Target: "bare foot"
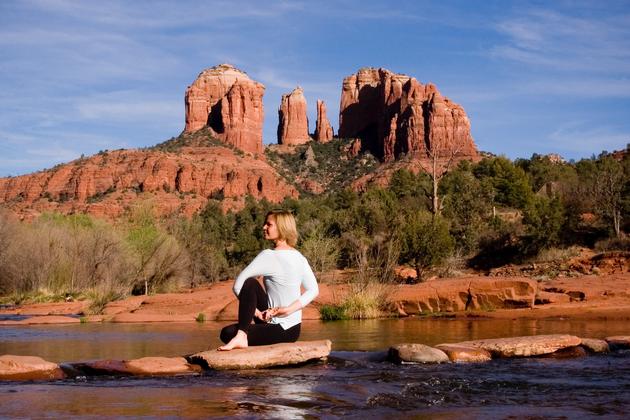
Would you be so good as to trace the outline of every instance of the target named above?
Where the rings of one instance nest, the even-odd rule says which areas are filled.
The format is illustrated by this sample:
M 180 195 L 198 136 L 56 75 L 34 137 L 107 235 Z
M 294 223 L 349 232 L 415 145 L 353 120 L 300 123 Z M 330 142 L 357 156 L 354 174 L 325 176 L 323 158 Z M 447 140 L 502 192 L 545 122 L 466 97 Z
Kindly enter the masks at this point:
M 218 351 L 228 351 L 233 349 L 246 348 L 248 347 L 248 342 L 247 335 L 243 330 L 238 330 L 237 334 L 226 344 L 217 348 Z

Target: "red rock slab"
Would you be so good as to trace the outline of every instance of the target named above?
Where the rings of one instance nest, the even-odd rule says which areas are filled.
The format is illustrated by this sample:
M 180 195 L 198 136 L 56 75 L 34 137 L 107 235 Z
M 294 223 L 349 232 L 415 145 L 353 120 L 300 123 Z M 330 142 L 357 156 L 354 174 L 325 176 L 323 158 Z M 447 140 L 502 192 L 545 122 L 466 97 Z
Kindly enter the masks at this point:
M 26 325 L 49 324 L 62 324 L 81 323 L 80 319 L 72 317 L 66 316 L 57 316 L 51 315 L 49 316 L 35 316 L 21 320 L 16 321 L 12 320 L 0 321 L 0 325 Z
M 445 352 L 439 349 L 421 344 L 414 343 L 410 344 L 400 344 L 389 348 L 388 358 L 397 363 L 440 363 L 449 362 L 449 358 Z
M 104 375 L 111 376 L 165 376 L 198 373 L 202 370 L 199 366 L 189 364 L 184 357 L 145 357 L 140 359 L 128 360 L 105 360 L 67 364 L 68 371 L 73 375 L 100 376 Z
M 196 320 L 197 313 L 196 315 L 188 314 L 181 315 L 157 314 L 132 313 L 121 313 L 113 316 L 110 320 L 111 322 L 120 323 L 140 323 L 163 322 L 192 322 Z
M 0 380 L 39 380 L 62 379 L 66 376 L 57 364 L 45 360 L 39 357 L 29 356 L 4 355 L 0 357 Z
M 563 303 L 567 303 L 571 302 L 571 298 L 568 294 L 560 293 L 548 292 L 540 290 L 536 293 L 535 304 L 538 305 L 552 304 Z
M 35 316 L 52 315 L 75 315 L 84 313 L 88 304 L 89 303 L 83 301 L 81 302 L 67 302 L 45 303 L 29 304 L 13 308 L 9 311 L 4 313 L 11 313 L 17 315 Z
M 436 346 L 436 348 L 446 353 L 450 360 L 450 361 L 458 363 L 472 363 L 485 362 L 491 360 L 492 356 L 489 352 L 483 349 L 476 347 L 451 344 L 441 344 Z
M 214 349 L 187 356 L 188 361 L 193 364 L 198 364 L 207 369 L 220 370 L 247 369 L 257 369 L 278 366 L 286 366 L 297 365 L 326 358 L 330 353 L 332 344 L 330 340 L 321 340 L 317 341 L 300 341 L 293 343 L 282 343 L 265 346 L 258 346 L 228 351 L 218 351 Z
M 582 341 L 579 337 L 568 335 L 553 334 L 555 335 L 543 335 L 503 338 L 468 341 L 456 344 L 461 345 L 478 347 L 490 352 L 493 356 L 506 358 L 515 357 L 523 357 L 536 356 L 553 353 L 559 350 L 570 347 L 579 346 Z
M 582 338 L 582 342 L 581 345 L 587 350 L 592 353 L 604 353 L 609 351 L 610 349 L 608 344 L 605 340 L 589 338 Z
M 606 337 L 605 339 L 608 344 L 609 344 L 610 348 L 615 350 L 624 349 L 629 349 L 630 347 L 630 336 L 612 336 L 610 337 Z
M 134 296 L 122 300 L 109 302 L 102 311 L 103 315 L 115 315 L 121 313 L 127 312 L 131 312 L 139 308 L 142 304 L 146 298 L 146 296 Z

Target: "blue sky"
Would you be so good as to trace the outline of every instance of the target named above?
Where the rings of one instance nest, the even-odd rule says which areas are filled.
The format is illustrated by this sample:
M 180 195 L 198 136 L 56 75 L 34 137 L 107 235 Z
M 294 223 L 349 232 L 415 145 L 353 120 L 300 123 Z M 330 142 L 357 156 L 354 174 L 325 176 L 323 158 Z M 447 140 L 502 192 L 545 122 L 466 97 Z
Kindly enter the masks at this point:
M 103 150 L 149 146 L 178 135 L 184 127 L 184 91 L 204 68 L 225 62 L 232 63 L 266 86 L 264 143 L 276 143 L 277 111 L 281 96 L 300 84 L 304 89 L 309 108 L 310 130 L 314 130 L 316 99 L 324 99 L 336 133 L 342 79 L 364 66 L 381 67 L 416 77 L 421 83 L 434 82 L 443 94 L 464 107 L 470 117 L 473 137 L 480 150 L 516 157 L 529 157 L 534 153 L 556 153 L 575 159 L 625 147 L 630 141 L 630 1 L 368 1 L 137 1 L 0 0 L 0 176 L 21 175 Z

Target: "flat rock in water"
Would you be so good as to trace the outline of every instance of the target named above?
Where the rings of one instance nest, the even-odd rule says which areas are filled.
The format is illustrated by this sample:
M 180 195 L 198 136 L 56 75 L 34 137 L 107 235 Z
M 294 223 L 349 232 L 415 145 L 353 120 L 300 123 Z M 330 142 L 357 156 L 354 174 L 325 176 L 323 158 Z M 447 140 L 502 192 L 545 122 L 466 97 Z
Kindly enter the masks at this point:
M 39 357 L 29 356 L 4 355 L 0 357 L 0 380 L 33 380 L 40 379 L 44 380 L 57 379 L 62 379 L 66 376 L 57 364 L 45 360 Z
M 539 357 L 548 358 L 560 359 L 571 358 L 575 358 L 587 356 L 588 354 L 587 350 L 582 346 L 572 346 L 574 347 L 569 347 L 558 350 L 555 352 L 542 355 Z
M 630 336 L 612 336 L 610 337 L 606 337 L 605 340 L 609 345 L 611 349 L 617 350 L 624 349 L 630 349 Z
M 200 365 L 205 368 L 218 370 L 237 369 L 254 369 L 278 366 L 285 366 L 294 365 L 325 358 L 330 354 L 332 344 L 330 340 L 322 340 L 318 341 L 300 341 L 293 343 L 282 343 L 265 346 L 254 346 L 243 349 L 236 349 L 229 351 L 208 350 L 186 357 L 190 363 Z
M 389 359 L 397 363 L 440 363 L 449 362 L 450 360 L 446 353 L 443 351 L 426 345 L 413 343 L 414 344 L 400 344 L 389 348 Z
M 436 348 L 446 353 L 450 360 L 450 361 L 458 363 L 470 363 L 485 362 L 491 360 L 492 357 L 490 353 L 484 349 L 472 346 L 467 346 L 455 344 L 441 344 L 436 346 Z
M 604 353 L 609 351 L 610 349 L 608 344 L 605 340 L 589 338 L 582 338 L 582 346 L 587 350 L 592 353 Z
M 68 364 L 64 367 L 70 376 L 84 375 L 89 376 L 162 376 L 188 374 L 199 372 L 202 370 L 199 366 L 189 364 L 184 357 L 145 357 L 140 359 L 128 360 L 106 360 Z
M 556 335 L 543 335 L 490 339 L 469 341 L 465 342 L 457 343 L 457 345 L 473 346 L 489 351 L 493 356 L 500 357 L 522 357 L 535 356 L 553 353 L 561 349 L 569 347 L 579 346 L 582 341 L 579 337 L 568 335 L 554 334 Z

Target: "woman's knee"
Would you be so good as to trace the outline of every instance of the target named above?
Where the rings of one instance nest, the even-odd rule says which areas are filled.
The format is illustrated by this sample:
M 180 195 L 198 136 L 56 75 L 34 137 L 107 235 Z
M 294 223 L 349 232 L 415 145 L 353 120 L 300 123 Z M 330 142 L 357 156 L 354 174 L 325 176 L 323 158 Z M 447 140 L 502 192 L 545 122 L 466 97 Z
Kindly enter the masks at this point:
M 220 334 L 220 338 L 223 343 L 228 343 L 236 334 L 238 330 L 238 324 L 233 324 L 225 327 L 221 330 Z

